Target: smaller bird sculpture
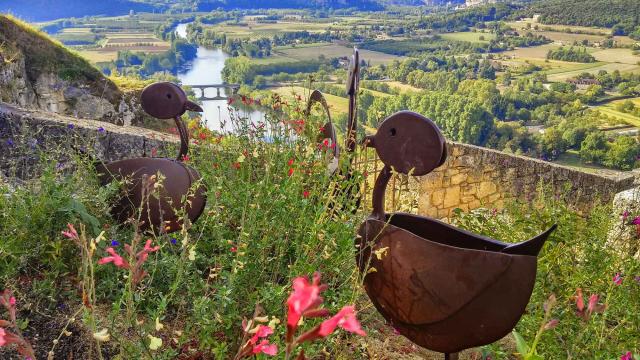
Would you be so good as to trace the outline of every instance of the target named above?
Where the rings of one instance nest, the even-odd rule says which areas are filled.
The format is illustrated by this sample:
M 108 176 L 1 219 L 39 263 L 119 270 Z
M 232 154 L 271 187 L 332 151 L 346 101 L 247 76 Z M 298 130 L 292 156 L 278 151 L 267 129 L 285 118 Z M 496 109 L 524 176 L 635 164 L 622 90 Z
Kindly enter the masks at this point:
M 186 111 L 203 112 L 202 107 L 188 100 L 186 94 L 178 85 L 167 82 L 159 82 L 146 87 L 141 94 L 142 107 L 149 115 L 161 119 L 174 119 L 180 139 L 180 149 L 176 159 L 142 157 L 117 161 L 105 164 L 98 164 L 96 169 L 103 187 L 116 179 L 123 183 L 122 193 L 116 200 L 111 211 L 117 222 L 124 223 L 139 214 L 141 231 L 151 230 L 157 233 L 171 233 L 182 229 L 183 225 L 181 213 L 183 208 L 189 220 L 194 223 L 203 212 L 206 202 L 205 187 L 201 184 L 197 185 L 201 177 L 197 171 L 184 163 L 188 153 L 189 140 L 187 128 L 181 118 Z M 152 196 L 144 189 L 155 189 L 157 196 Z
M 455 359 L 458 351 L 495 342 L 509 333 L 520 319 L 529 301 L 535 282 L 538 254 L 556 226 L 525 242 L 513 244 L 505 243 L 460 229 L 432 218 L 403 213 L 386 214 L 384 208 L 384 194 L 393 171 L 416 176 L 426 175 L 443 164 L 446 159 L 445 139 L 434 122 L 416 113 L 403 111 L 391 116 L 381 123 L 376 134 L 367 138 L 368 146 L 375 148 L 384 167 L 378 176 L 373 191 L 373 213 L 360 227 L 357 242 L 357 262 L 364 279 L 365 289 L 376 308 L 391 325 L 411 341 L 425 348 L 445 354 L 445 359 Z

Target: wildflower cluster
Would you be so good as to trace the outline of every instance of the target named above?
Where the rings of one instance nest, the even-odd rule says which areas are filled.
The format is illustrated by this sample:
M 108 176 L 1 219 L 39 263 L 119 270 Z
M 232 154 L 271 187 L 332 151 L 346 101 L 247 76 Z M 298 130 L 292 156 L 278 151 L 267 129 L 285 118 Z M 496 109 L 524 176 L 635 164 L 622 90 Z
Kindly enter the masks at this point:
M 15 345 L 17 352 L 28 360 L 34 360 L 35 358 L 34 351 L 29 342 L 24 339 L 17 324 L 16 311 L 16 306 L 17 302 L 11 291 L 7 289 L 0 296 L 0 305 L 5 308 L 9 316 L 9 320 L 4 320 L 0 318 L 0 347 Z M 10 328 L 13 331 L 9 331 Z

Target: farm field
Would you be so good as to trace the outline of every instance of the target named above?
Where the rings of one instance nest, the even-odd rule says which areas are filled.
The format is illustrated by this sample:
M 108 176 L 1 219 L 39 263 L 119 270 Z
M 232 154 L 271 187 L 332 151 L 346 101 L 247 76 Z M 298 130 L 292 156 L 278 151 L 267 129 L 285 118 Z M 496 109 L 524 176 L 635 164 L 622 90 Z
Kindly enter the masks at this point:
M 389 85 L 390 87 L 398 89 L 404 93 L 419 92 L 423 91 L 423 90 L 401 82 L 397 81 L 380 81 L 378 82 L 383 82 Z
M 454 32 L 450 33 L 446 33 L 440 34 L 441 37 L 448 40 L 459 41 L 463 41 L 475 43 L 489 43 L 489 41 L 495 39 L 496 35 L 492 33 L 474 32 Z
M 599 71 L 603 71 L 611 72 L 617 70 L 621 72 L 640 72 L 640 66 L 638 65 L 627 64 L 611 63 L 605 63 L 604 65 L 596 66 L 591 68 L 585 69 L 562 72 L 559 72 L 548 76 L 548 80 L 554 82 L 565 81 L 571 78 L 573 78 L 585 72 L 593 74 L 597 74 Z
M 538 26 L 541 31 L 548 31 L 563 32 L 567 33 L 566 29 L 574 33 L 581 32 L 586 34 L 605 35 L 611 35 L 611 29 L 606 28 L 594 27 L 590 27 L 567 25 L 560 25 L 544 24 L 537 22 L 530 18 L 526 18 L 521 20 L 511 22 L 507 22 L 507 25 L 517 30 L 534 30 L 532 29 L 527 29 L 527 24 L 531 24 L 531 27 Z
M 79 51 L 80 54 L 92 63 L 109 62 L 117 59 L 117 52 L 126 50 L 153 53 L 158 53 L 166 51 L 170 49 L 170 44 L 157 38 L 151 33 L 133 33 L 129 31 L 126 32 L 111 32 L 105 34 L 105 39 L 101 42 L 103 46 L 93 49 L 84 49 Z
M 640 117 L 635 116 L 631 114 L 622 112 L 617 110 L 616 106 L 628 100 L 617 100 L 595 108 L 599 111 L 604 115 L 615 118 L 622 122 L 635 126 L 640 127 Z M 640 98 L 631 99 L 634 103 L 636 107 L 640 107 Z
M 576 168 L 582 171 L 589 173 L 599 174 L 603 175 L 614 176 L 621 174 L 623 172 L 612 169 L 610 169 L 597 165 L 584 163 L 580 158 L 578 150 L 568 150 L 568 151 L 559 156 L 559 157 L 554 163 L 565 166 Z
M 305 88 L 301 86 L 285 86 L 271 89 L 271 91 L 289 99 L 293 99 L 295 95 L 299 95 L 303 97 L 303 98 L 310 93 L 310 90 Z M 324 94 L 325 97 L 330 107 L 333 114 L 344 113 L 348 113 L 348 99 L 346 98 L 333 95 L 329 94 Z
M 327 58 L 336 57 L 341 57 L 350 56 L 353 52 L 353 48 L 336 44 L 319 44 L 315 46 L 290 47 L 273 50 L 279 55 L 297 60 L 306 60 L 317 59 L 319 55 L 323 55 Z M 371 62 L 372 65 L 376 65 L 389 63 L 395 60 L 402 60 L 404 57 L 397 56 L 374 51 L 364 50 L 360 50 L 360 57 L 366 61 Z
M 509 51 L 504 52 L 503 54 L 508 57 L 511 57 L 515 59 L 546 59 L 547 53 L 551 50 L 557 49 L 561 45 L 553 44 L 546 44 L 538 46 L 531 47 L 519 48 L 515 50 Z
M 231 23 L 225 23 L 209 26 L 206 27 L 212 29 L 216 32 L 224 32 L 227 36 L 229 38 L 253 39 L 263 37 L 271 37 L 276 34 L 288 31 L 298 31 L 323 32 L 332 24 L 301 22 L 282 21 L 275 23 L 267 23 L 249 22 L 245 25 L 238 25 Z
M 610 49 L 598 50 L 591 53 L 598 61 L 611 62 L 626 64 L 638 65 L 640 62 L 640 55 L 634 55 L 632 49 L 619 48 Z

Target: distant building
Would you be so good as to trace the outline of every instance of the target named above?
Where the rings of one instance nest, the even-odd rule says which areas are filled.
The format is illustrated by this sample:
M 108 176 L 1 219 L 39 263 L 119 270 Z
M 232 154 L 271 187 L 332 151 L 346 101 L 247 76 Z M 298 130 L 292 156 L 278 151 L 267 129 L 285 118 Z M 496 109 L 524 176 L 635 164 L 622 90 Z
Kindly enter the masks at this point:
M 600 83 L 598 80 L 594 79 L 584 78 L 586 79 L 569 79 L 565 82 L 575 85 L 577 89 L 586 89 L 591 86 L 594 85 L 600 85 Z

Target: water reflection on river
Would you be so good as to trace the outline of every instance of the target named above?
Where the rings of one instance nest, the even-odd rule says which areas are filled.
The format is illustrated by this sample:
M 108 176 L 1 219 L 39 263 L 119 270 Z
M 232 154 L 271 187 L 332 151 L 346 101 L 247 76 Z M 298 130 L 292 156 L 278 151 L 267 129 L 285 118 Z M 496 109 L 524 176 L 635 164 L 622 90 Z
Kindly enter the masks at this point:
M 184 85 L 200 85 L 219 84 L 223 83 L 222 76 L 222 71 L 228 55 L 220 49 L 209 49 L 202 47 L 198 47 L 197 56 L 190 64 L 179 70 L 177 76 Z M 221 122 L 225 122 L 229 125 L 231 115 L 228 109 L 227 100 L 203 100 L 204 120 L 208 128 L 215 130 L 221 130 Z M 254 110 L 240 110 L 240 115 L 248 117 L 254 122 L 262 120 L 264 116 L 262 112 Z M 176 28 L 176 34 L 180 37 L 186 37 L 186 28 L 188 24 L 179 24 Z M 216 89 L 209 89 L 206 93 L 207 96 L 216 96 Z M 225 94 L 225 90 L 220 90 L 221 95 Z

